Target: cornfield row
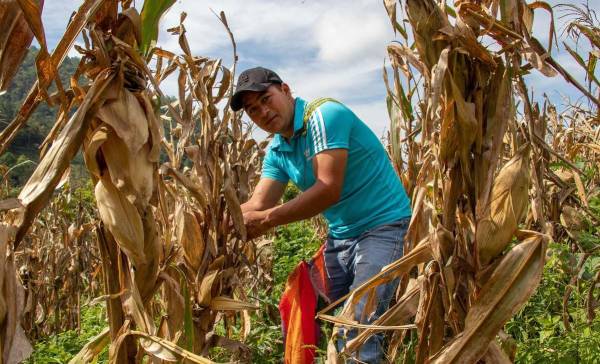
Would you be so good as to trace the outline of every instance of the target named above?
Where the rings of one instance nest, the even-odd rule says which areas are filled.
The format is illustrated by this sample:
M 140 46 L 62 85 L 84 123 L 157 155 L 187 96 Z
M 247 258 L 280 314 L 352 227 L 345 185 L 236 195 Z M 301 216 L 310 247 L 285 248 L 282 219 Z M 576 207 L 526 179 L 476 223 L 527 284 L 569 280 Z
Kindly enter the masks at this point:
M 516 353 L 505 343 L 511 339 L 502 330 L 505 324 L 527 301 L 534 292 L 541 278 L 549 241 L 563 238 L 566 231 L 574 248 L 588 257 L 597 247 L 583 247 L 577 237 L 590 224 L 598 224 L 600 218 L 589 209 L 588 201 L 600 193 L 598 186 L 599 136 L 597 81 L 594 74 L 600 34 L 590 13 L 575 7 L 566 7 L 578 17 L 568 28 L 575 37 L 585 37 L 592 49 L 586 61 L 566 46 L 586 71 L 589 83 L 587 88 L 580 84 L 550 56 L 550 52 L 532 34 L 533 18 L 535 11 L 548 11 L 553 19 L 553 9 L 542 1 L 529 4 L 523 1 L 458 1 L 453 8 L 444 2 L 407 0 L 404 7 L 398 8 L 395 1 L 384 1 L 392 25 L 403 40 L 388 46 L 392 74 L 384 73 L 388 92 L 388 110 L 391 118 L 390 155 L 412 200 L 413 216 L 405 241 L 405 256 L 389 266 L 377 276 L 350 293 L 340 317 L 333 318 L 325 314 L 336 302 L 321 312 L 321 318 L 340 324 L 351 325 L 356 303 L 363 298 L 374 309 L 375 287 L 394 278 L 401 278 L 396 304 L 368 328 L 347 344 L 344 355 L 357 350 L 371 332 L 394 328 L 387 355 L 390 360 L 406 359 L 411 353 L 402 344 L 412 330 L 416 330 L 415 361 L 437 363 L 512 362 Z M 590 108 L 577 107 L 560 116 L 548 101 L 543 105 L 533 102 L 523 75 L 529 72 L 539 72 L 547 77 L 560 76 L 580 90 L 589 100 Z M 588 301 L 590 322 L 598 303 L 593 291 L 597 282 L 591 285 Z M 396 17 L 399 9 L 407 14 L 407 25 Z M 495 43 L 485 48 L 481 40 L 484 35 Z M 549 48 L 553 45 L 554 26 L 551 22 Z M 329 360 L 335 363 L 336 355 L 330 351 Z M 580 261 L 573 280 L 584 264 Z M 564 326 L 569 327 L 566 313 Z
M 0 2 L 0 90 L 6 89 L 34 35 L 42 48 L 36 61 L 38 78 L 14 120 L 0 134 L 0 153 L 4 152 L 38 104 L 44 101 L 59 108 L 57 120 L 41 149 L 40 162 L 17 198 L 1 200 L 2 222 L 0 226 L 0 310 L 2 362 L 19 362 L 31 353 L 30 341 L 66 328 L 76 328 L 82 300 L 106 301 L 109 327 L 85 347 L 71 363 L 90 362 L 108 345 L 111 363 L 177 361 L 207 363 L 211 347 L 224 347 L 235 361 L 252 362 L 245 338 L 252 330 L 249 312 L 260 308 L 253 299 L 261 283 L 269 282 L 269 261 L 261 252 L 262 243 L 247 241 L 239 203 L 246 201 L 258 177 L 265 142 L 254 141 L 249 127 L 228 106 L 235 74 L 236 46 L 223 13 L 219 16 L 232 41 L 234 65 L 230 71 L 220 61 L 190 54 L 182 13 L 179 25 L 169 30 L 179 41 L 181 55 L 155 47 L 160 17 L 175 1 L 147 1 L 139 14 L 129 0 L 84 0 L 54 51 L 48 52 L 40 16 L 43 1 L 17 0 Z M 458 1 L 454 6 L 432 0 L 383 1 L 393 27 L 401 40 L 387 47 L 392 66 L 384 70 L 391 124 L 389 138 L 389 154 L 412 200 L 413 214 L 402 258 L 349 294 L 342 310 L 334 316 L 329 313 L 338 301 L 319 312 L 320 319 L 347 327 L 356 326 L 353 309 L 358 301 L 366 298 L 367 310 L 376 308 L 374 290 L 379 284 L 400 278 L 395 304 L 370 327 L 360 327 L 360 334 L 338 355 L 330 344 L 326 362 L 335 363 L 354 353 L 372 332 L 389 332 L 388 360 L 405 361 L 413 354 L 417 363 L 512 362 L 515 353 L 502 344 L 512 340 L 502 330 L 506 322 L 526 303 L 539 284 L 550 241 L 566 241 L 587 258 L 598 249 L 582 243 L 582 232 L 600 220 L 587 201 L 599 195 L 600 127 L 595 66 L 600 53 L 600 31 L 587 11 L 568 8 L 577 17 L 568 28 L 569 35 L 588 42 L 592 50 L 585 59 L 569 50 L 588 74 L 586 86 L 579 83 L 556 62 L 532 34 L 533 15 L 540 11 L 554 12 L 545 2 L 505 1 Z M 561 114 L 548 99 L 541 105 L 532 100 L 524 75 L 530 71 L 565 79 L 585 95 L 589 104 L 574 105 Z M 81 149 L 94 189 L 96 210 L 68 192 L 54 193 L 68 178 L 69 164 Z M 81 62 L 68 87 L 60 83 L 56 70 L 80 33 L 85 41 Z M 177 77 L 179 89 L 175 98 L 163 96 L 159 85 L 168 77 Z M 592 321 L 599 301 L 593 289 L 600 282 L 600 271 L 588 294 L 589 317 Z M 416 333 L 415 353 L 404 344 Z M 214 331 L 220 321 L 228 334 L 222 337 Z M 483 47 L 483 36 L 494 41 L 494 47 Z M 233 340 L 233 327 L 242 328 Z M 57 92 L 47 93 L 53 82 Z

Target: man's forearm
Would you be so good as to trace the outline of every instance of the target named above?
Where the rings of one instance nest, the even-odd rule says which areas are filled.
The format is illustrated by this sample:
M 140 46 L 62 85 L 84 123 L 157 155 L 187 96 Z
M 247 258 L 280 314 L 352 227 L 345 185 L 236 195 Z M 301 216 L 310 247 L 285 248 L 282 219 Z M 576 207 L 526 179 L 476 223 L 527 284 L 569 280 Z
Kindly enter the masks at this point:
M 274 206 L 272 205 L 270 206 L 264 203 L 263 203 L 250 199 L 250 200 L 240 205 L 242 212 L 243 213 L 253 211 L 263 211 L 268 209 L 268 208 Z
M 242 213 L 248 212 L 251 211 L 261 211 L 257 205 L 258 204 L 254 203 L 250 200 L 240 205 Z
M 333 192 L 331 187 L 318 180 L 313 186 L 293 199 L 281 205 L 276 206 L 270 209 L 266 210 L 265 223 L 272 227 L 286 224 L 292 222 L 310 218 L 322 212 L 334 204 L 339 200 L 339 192 Z

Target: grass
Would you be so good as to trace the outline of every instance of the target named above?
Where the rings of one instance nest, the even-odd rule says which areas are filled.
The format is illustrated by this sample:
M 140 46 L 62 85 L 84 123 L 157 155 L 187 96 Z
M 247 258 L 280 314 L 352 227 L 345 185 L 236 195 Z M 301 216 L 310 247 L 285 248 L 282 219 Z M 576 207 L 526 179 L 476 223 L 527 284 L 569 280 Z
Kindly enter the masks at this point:
M 87 342 L 102 331 L 108 324 L 106 320 L 106 310 L 103 304 L 91 306 L 84 306 L 81 312 L 81 326 L 80 330 L 72 330 L 66 331 L 37 342 L 34 346 L 34 351 L 31 357 L 24 363 L 32 364 L 68 363 L 68 361 L 76 355 Z M 98 361 L 100 363 L 104 363 L 108 362 L 108 347 L 101 354 Z

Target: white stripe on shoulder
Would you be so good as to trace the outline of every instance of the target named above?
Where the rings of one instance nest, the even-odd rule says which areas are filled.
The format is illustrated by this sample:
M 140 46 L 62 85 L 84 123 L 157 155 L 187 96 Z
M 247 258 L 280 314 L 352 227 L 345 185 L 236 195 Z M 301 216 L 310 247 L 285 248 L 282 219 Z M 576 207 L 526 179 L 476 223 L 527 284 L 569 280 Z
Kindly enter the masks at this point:
M 319 121 L 322 132 L 323 140 L 323 149 L 326 149 L 327 147 L 327 138 L 326 131 L 322 114 L 320 108 L 320 107 L 316 110 L 317 112 L 319 117 Z
M 323 150 L 325 146 L 324 144 L 323 131 L 320 126 L 318 118 L 318 115 L 315 110 L 314 116 L 314 120 L 315 128 L 318 132 L 319 140 L 320 147 L 319 152 Z
M 312 133 L 312 137 L 314 148 L 315 153 L 318 153 L 320 150 L 320 133 L 318 129 L 316 120 L 313 114 L 309 120 L 309 125 L 311 129 Z

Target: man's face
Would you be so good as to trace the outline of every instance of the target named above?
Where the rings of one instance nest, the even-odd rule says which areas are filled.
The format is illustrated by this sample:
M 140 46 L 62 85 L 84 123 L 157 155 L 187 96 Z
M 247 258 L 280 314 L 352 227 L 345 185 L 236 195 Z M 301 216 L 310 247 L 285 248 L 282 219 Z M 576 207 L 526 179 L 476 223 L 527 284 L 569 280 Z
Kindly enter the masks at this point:
M 288 85 L 284 83 L 280 85 L 271 85 L 266 91 L 260 92 L 246 91 L 242 97 L 244 110 L 255 124 L 265 131 L 272 133 L 279 133 L 286 137 L 291 137 L 293 133 L 294 100 Z

